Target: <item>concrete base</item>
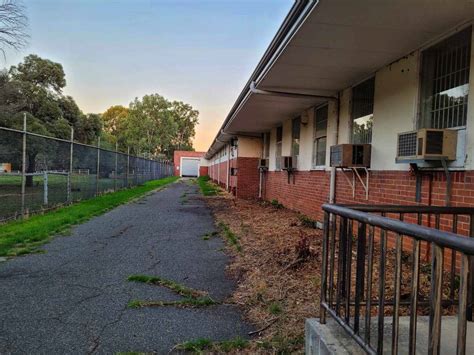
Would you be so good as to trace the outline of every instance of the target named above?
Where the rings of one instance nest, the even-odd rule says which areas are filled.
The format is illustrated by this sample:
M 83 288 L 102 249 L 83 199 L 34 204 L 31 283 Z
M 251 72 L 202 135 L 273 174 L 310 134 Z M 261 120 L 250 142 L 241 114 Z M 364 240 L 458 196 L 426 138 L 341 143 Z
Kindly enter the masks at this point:
M 305 329 L 305 353 L 309 355 L 346 354 L 366 354 L 359 345 L 328 315 L 326 324 L 320 324 L 319 319 L 314 318 L 306 320 Z M 456 352 L 457 332 L 457 316 L 442 317 L 442 325 L 441 354 L 451 354 Z M 417 330 L 417 354 L 426 354 L 428 351 L 429 317 L 418 317 Z M 409 342 L 409 317 L 400 317 L 399 324 L 399 354 L 407 354 Z M 384 331 L 384 353 L 391 353 L 391 344 L 392 336 L 391 328 L 392 318 L 386 316 Z M 468 322 L 466 352 L 468 354 L 474 354 L 474 322 Z M 377 318 L 372 318 L 370 333 L 371 335 L 371 343 L 374 348 L 377 343 Z M 360 334 L 365 335 L 365 330 L 362 326 Z

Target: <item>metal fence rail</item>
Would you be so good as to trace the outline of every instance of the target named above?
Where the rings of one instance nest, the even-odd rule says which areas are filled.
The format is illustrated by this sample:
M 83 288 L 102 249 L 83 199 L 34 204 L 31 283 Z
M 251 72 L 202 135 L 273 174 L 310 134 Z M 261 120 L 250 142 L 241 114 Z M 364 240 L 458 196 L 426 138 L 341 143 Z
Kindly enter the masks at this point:
M 27 216 L 31 214 L 54 208 L 60 205 L 90 198 L 105 193 L 141 184 L 147 181 L 161 178 L 173 175 L 173 167 L 170 161 L 164 160 L 152 160 L 135 156 L 115 150 L 101 148 L 100 138 L 96 146 L 75 142 L 73 130 L 69 140 L 50 137 L 28 131 L 25 118 L 23 130 L 0 127 L 0 222 Z
M 464 354 L 466 350 L 466 330 L 468 316 L 472 316 L 472 290 L 469 271 L 474 248 L 474 239 L 456 234 L 458 220 L 468 216 L 472 232 L 474 208 L 408 206 L 343 206 L 324 204 L 323 209 L 325 214 L 323 248 L 320 323 L 326 323 L 326 313 L 330 314 L 359 344 L 367 353 L 380 354 L 384 352 L 384 332 L 386 315 L 392 315 L 391 353 L 406 352 L 413 354 L 417 352 L 417 316 L 429 315 L 429 325 L 428 354 L 438 354 L 440 350 L 442 313 L 446 307 L 457 307 L 457 354 Z M 409 349 L 399 349 L 399 318 L 405 314 L 409 318 Z M 448 215 L 452 219 L 452 232 L 439 230 L 440 221 Z M 422 226 L 423 218 L 434 213 L 436 229 Z M 430 249 L 430 263 L 423 263 L 420 257 L 423 244 Z M 408 214 L 415 214 L 415 223 L 407 223 L 403 218 Z M 393 266 L 394 273 L 392 281 L 387 280 L 388 265 Z M 428 290 L 421 287 L 421 276 L 431 285 Z M 390 213 L 398 215 L 398 219 L 384 217 Z M 394 248 L 388 247 L 391 241 Z M 447 261 L 450 265 L 446 268 Z

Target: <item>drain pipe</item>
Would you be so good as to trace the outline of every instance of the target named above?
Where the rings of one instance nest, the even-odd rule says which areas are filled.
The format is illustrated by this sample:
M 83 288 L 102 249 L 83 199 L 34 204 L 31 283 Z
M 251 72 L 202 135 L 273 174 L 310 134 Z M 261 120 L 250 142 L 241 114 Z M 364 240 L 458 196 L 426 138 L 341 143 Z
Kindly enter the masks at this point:
M 334 205 L 335 201 L 336 191 L 336 167 L 331 167 L 330 184 L 329 199 L 329 203 Z M 340 124 L 340 92 L 338 92 L 337 101 L 337 112 L 336 127 L 336 131 L 335 144 L 338 144 L 339 122 Z

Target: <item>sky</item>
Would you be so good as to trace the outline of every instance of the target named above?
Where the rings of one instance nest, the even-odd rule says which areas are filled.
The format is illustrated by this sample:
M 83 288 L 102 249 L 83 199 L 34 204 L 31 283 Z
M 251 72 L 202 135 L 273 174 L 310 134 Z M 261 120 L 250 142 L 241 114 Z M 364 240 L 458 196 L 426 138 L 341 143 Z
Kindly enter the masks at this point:
M 24 56 L 34 53 L 62 64 L 65 70 L 67 85 L 63 93 L 73 96 L 81 109 L 86 113 L 100 113 L 113 105 L 127 105 L 135 98 L 148 94 L 157 93 L 171 100 L 179 100 L 191 104 L 200 114 L 194 146 L 196 150 L 206 151 L 232 106 L 292 5 L 293 0 L 75 0 L 23 0 L 29 20 L 30 41 L 27 47 L 19 52 L 7 52 L 7 60 L 0 63 L 0 67 L 14 65 L 21 61 Z

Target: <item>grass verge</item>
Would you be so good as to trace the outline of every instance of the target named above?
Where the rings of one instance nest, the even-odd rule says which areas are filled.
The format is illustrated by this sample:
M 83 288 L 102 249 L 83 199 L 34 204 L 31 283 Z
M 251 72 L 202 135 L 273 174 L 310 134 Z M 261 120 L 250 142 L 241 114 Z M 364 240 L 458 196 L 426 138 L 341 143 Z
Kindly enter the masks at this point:
M 197 180 L 199 186 L 202 194 L 205 196 L 215 196 L 219 194 L 219 187 L 216 185 L 210 182 L 210 180 L 209 176 L 200 176 Z
M 230 352 L 232 351 L 246 349 L 249 345 L 249 341 L 239 337 L 233 339 L 224 341 L 216 342 L 206 338 L 201 338 L 179 344 L 174 349 L 183 350 L 188 352 L 199 353 L 207 352 L 216 353 Z
M 15 221 L 2 225 L 0 229 L 0 256 L 15 256 L 30 253 L 38 246 L 47 242 L 53 236 L 66 231 L 72 226 L 83 222 L 93 217 L 101 214 L 133 199 L 144 195 L 149 192 L 164 186 L 177 180 L 175 176 L 162 179 L 150 181 L 140 186 L 100 196 L 84 201 L 40 215 L 33 216 L 27 220 Z

